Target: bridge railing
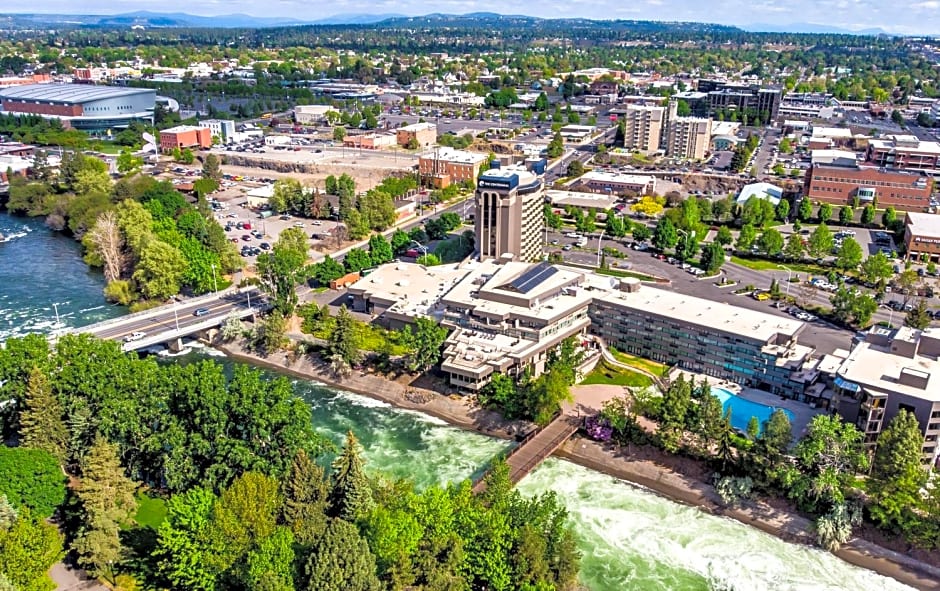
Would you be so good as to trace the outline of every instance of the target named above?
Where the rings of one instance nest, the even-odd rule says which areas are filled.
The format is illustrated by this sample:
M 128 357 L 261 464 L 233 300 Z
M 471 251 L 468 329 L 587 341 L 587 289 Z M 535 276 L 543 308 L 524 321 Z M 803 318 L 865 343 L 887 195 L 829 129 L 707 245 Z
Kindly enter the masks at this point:
M 170 304 L 166 304 L 152 308 L 87 325 L 68 329 L 57 334 L 57 335 L 92 332 L 107 327 L 119 325 L 133 319 L 140 319 L 161 314 L 166 310 L 181 304 L 189 305 L 223 299 L 228 296 L 257 291 L 257 287 L 253 286 L 242 288 L 231 287 L 225 290 Z
M 160 332 L 147 334 L 144 338 L 138 340 L 123 342 L 121 347 L 125 352 L 143 349 L 151 346 L 169 342 L 175 339 L 185 337 L 198 332 L 212 328 L 224 323 L 226 319 L 232 316 L 239 318 L 247 317 L 259 311 L 265 310 L 267 306 L 263 306 L 241 309 L 235 308 L 223 317 L 212 317 L 197 323 L 184 325 L 178 328 L 174 327 Z

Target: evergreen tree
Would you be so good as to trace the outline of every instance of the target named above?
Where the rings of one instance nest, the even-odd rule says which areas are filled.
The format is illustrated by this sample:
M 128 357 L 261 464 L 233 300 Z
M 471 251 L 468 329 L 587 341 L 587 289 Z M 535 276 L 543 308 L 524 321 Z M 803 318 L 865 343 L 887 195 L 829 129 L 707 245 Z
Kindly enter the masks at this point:
M 367 543 L 360 535 L 355 526 L 341 519 L 332 519 L 323 535 L 315 541 L 305 567 L 306 584 L 304 588 L 310 591 L 379 591 L 381 585 L 376 575 L 375 559 Z
M 323 534 L 327 524 L 326 511 L 329 493 L 323 468 L 313 462 L 302 448 L 295 456 L 288 475 L 283 484 L 284 503 L 282 513 L 282 520 L 292 531 L 297 542 L 303 545 L 311 544 Z
M 34 367 L 30 373 L 27 385 L 24 408 L 20 415 L 20 442 L 23 447 L 41 449 L 49 452 L 61 462 L 65 461 L 68 438 L 68 433 L 62 418 L 63 413 L 59 398 L 53 394 L 47 376 L 39 369 Z
M 872 498 L 870 512 L 874 521 L 883 527 L 899 524 L 907 513 L 920 504 L 920 492 L 927 481 L 928 473 L 921 464 L 923 437 L 916 416 L 905 410 L 901 410 L 891 421 L 878 438 L 867 489 Z
M 357 364 L 360 358 L 359 343 L 359 337 L 355 319 L 349 313 L 344 304 L 340 308 L 335 319 L 335 323 L 334 328 L 329 337 L 329 349 L 332 355 L 337 356 L 343 360 L 346 364 L 351 365 Z
M 792 442 L 792 427 L 789 419 L 786 413 L 781 409 L 775 409 L 767 421 L 765 421 L 759 439 L 765 449 L 777 454 L 781 454 L 786 452 Z
M 905 326 L 922 330 L 929 327 L 932 317 L 925 301 L 922 297 L 918 302 L 906 315 L 904 322 Z
M 333 516 L 352 522 L 371 509 L 373 503 L 371 487 L 365 472 L 358 441 L 353 433 L 349 430 L 342 453 L 333 461 L 332 488 L 330 494 L 330 511 Z
M 129 520 L 137 508 L 134 496 L 135 485 L 125 474 L 119 460 L 117 447 L 98 435 L 82 462 L 82 481 L 77 493 L 83 512 L 82 526 L 72 546 L 79 556 L 79 564 L 95 575 L 105 577 L 114 584 L 114 567 L 122 561 L 123 549 L 120 537 L 121 525 Z

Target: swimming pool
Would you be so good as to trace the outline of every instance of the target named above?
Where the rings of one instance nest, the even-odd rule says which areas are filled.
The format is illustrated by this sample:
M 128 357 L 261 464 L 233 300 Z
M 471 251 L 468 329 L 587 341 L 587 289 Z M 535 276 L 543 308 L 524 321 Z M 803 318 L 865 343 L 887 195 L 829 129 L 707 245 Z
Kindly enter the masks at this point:
M 757 418 L 762 430 L 764 422 L 769 419 L 775 408 L 741 398 L 726 389 L 713 387 L 710 392 L 720 400 L 724 411 L 731 410 L 731 424 L 733 428 L 742 432 L 746 432 L 747 426 L 752 416 Z M 794 415 L 790 410 L 782 409 L 792 423 L 794 419 Z

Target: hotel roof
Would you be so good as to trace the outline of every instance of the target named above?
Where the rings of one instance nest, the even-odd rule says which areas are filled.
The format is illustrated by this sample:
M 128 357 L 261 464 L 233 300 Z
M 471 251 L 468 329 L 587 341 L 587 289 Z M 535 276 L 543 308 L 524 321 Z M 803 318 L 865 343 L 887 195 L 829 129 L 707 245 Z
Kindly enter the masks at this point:
M 855 346 L 836 374 L 845 380 L 880 391 L 906 395 L 933 402 L 940 402 L 940 359 L 936 356 L 916 354 L 913 358 L 902 355 L 893 354 L 888 347 L 877 345 L 864 341 Z M 920 332 L 902 328 L 894 339 L 940 338 L 939 329 L 927 329 Z M 902 383 L 900 379 L 902 372 L 927 379 L 926 387 L 922 388 Z

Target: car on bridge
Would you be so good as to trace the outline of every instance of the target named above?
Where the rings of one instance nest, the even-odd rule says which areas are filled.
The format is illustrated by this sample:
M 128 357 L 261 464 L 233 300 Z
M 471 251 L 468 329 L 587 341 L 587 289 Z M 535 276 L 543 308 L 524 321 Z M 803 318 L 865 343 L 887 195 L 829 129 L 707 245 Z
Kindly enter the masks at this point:
M 193 316 L 199 317 L 207 315 L 211 312 L 208 308 L 198 308 L 193 312 Z
M 136 331 L 124 337 L 124 342 L 130 342 L 140 340 L 146 336 L 146 332 Z

